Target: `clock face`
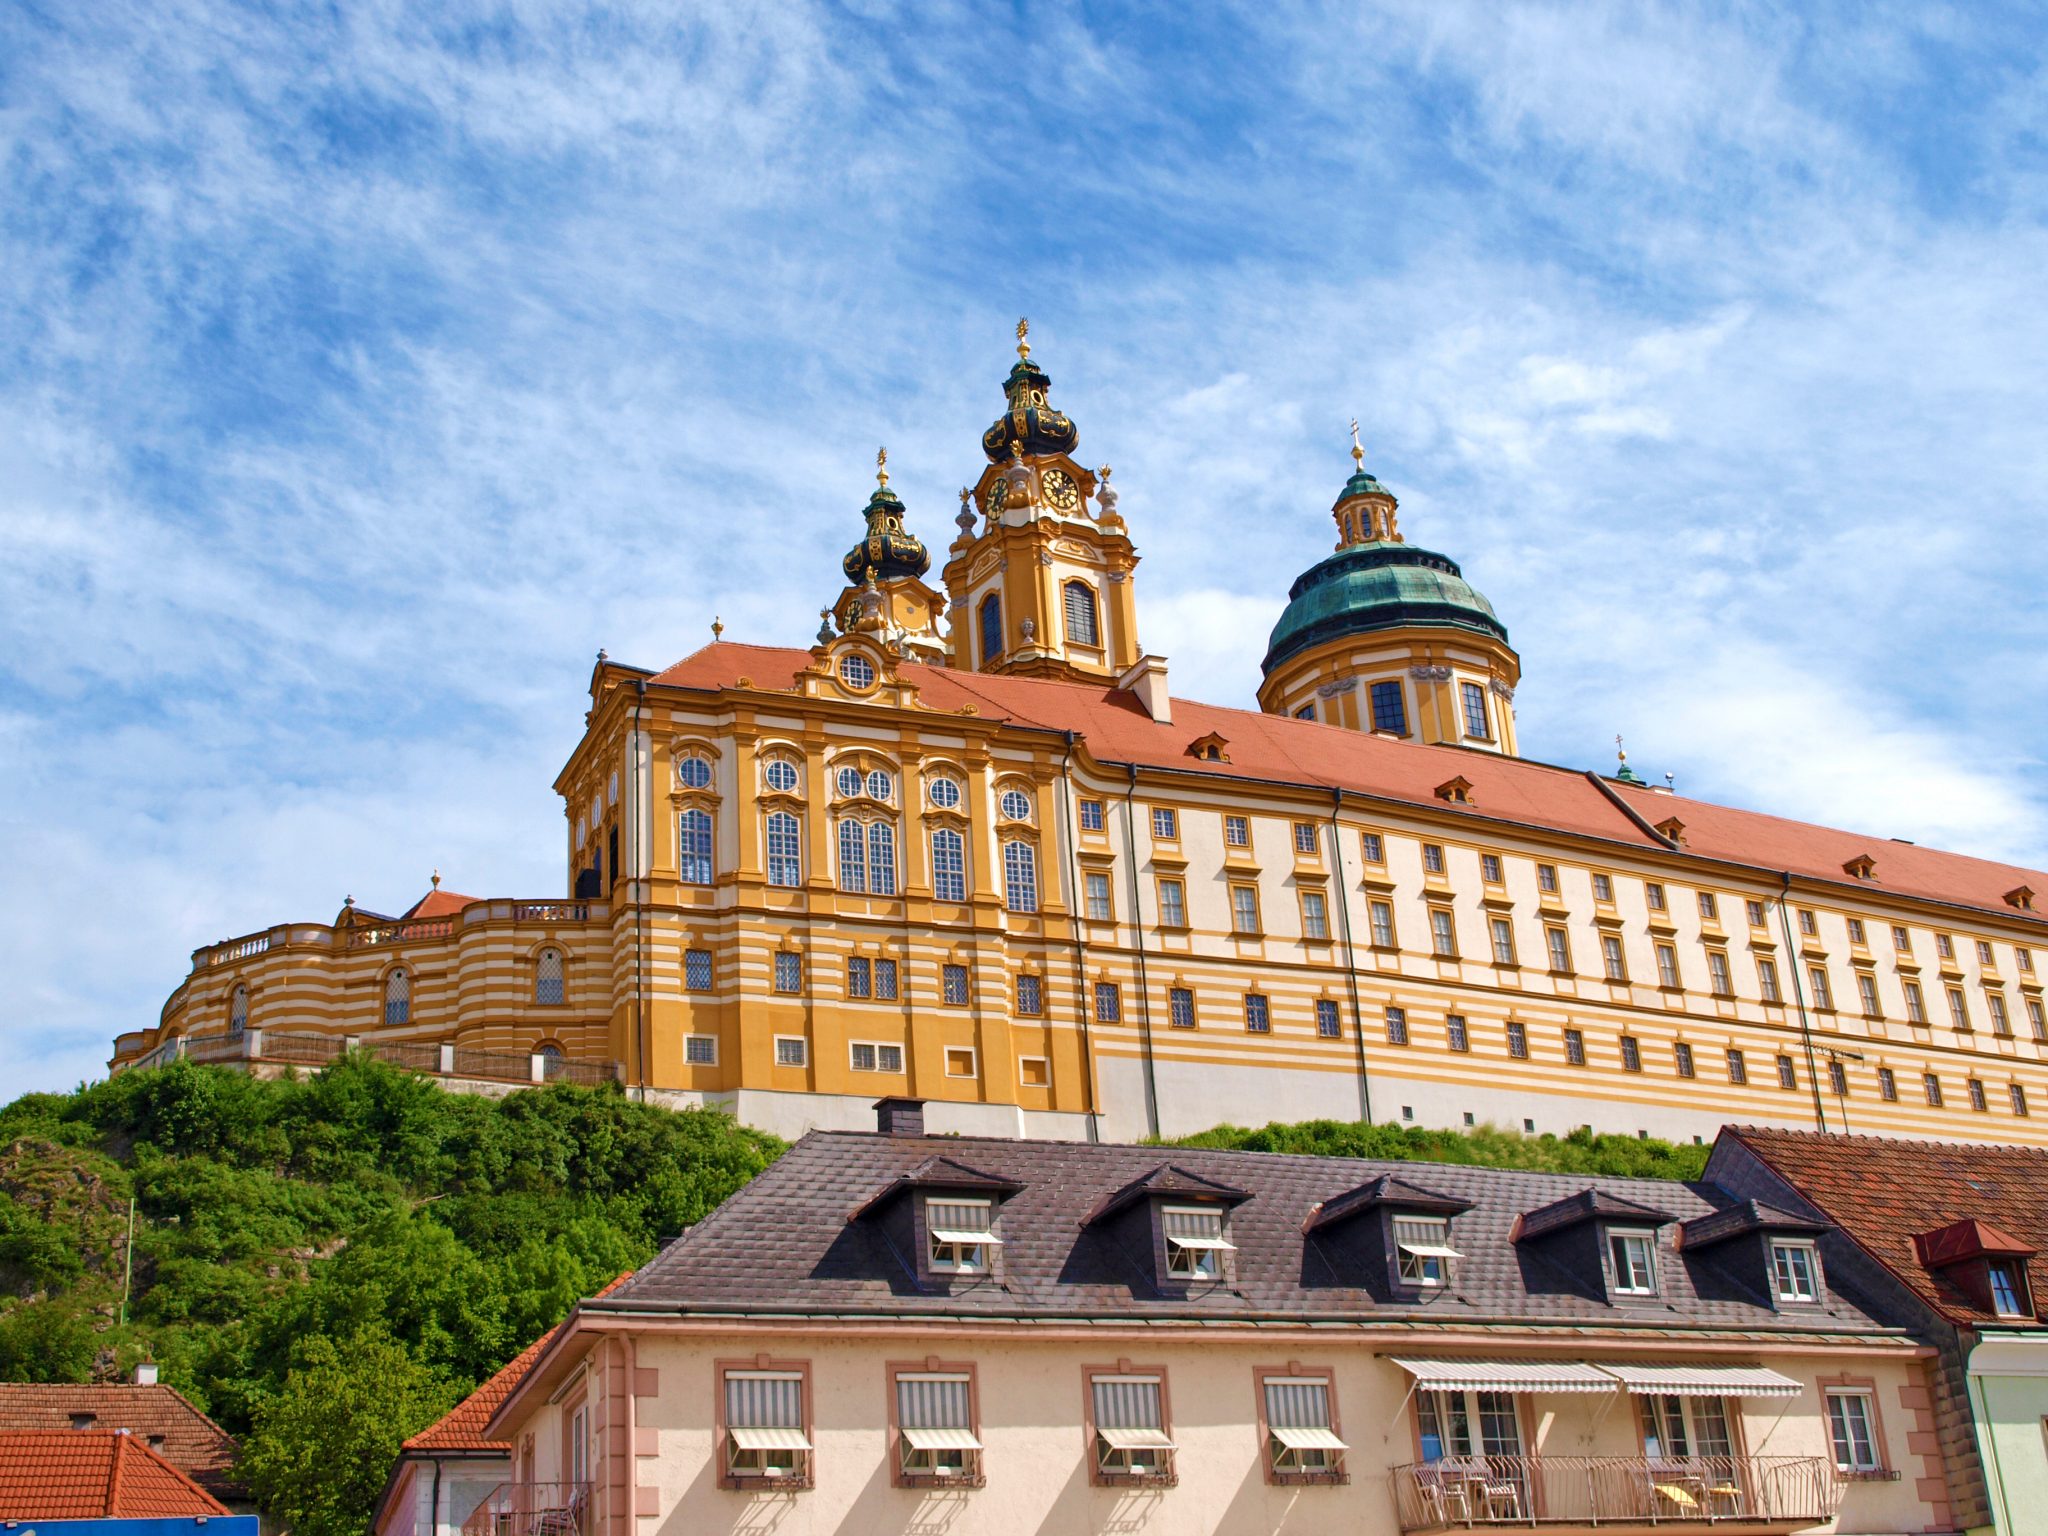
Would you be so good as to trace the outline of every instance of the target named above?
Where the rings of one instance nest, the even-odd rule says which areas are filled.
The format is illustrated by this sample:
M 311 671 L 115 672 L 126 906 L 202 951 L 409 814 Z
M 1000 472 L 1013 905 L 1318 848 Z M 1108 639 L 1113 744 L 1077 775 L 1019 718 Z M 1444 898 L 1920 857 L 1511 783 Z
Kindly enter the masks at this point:
M 991 483 L 986 495 L 986 505 L 989 515 L 995 516 L 1000 514 L 1006 503 L 1009 485 L 1005 479 L 999 477 Z
M 1043 471 L 1041 482 L 1045 499 L 1049 505 L 1062 512 L 1071 512 L 1078 508 L 1080 501 L 1079 489 L 1074 479 L 1066 472 L 1056 466 Z

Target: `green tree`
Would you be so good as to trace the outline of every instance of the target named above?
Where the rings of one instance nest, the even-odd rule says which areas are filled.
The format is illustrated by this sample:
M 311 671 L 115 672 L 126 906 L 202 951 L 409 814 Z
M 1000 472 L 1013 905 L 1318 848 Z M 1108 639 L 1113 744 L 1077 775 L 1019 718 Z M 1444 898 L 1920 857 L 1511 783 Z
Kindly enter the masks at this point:
M 86 1319 L 69 1300 L 48 1300 L 17 1305 L 0 1318 L 0 1380 L 35 1383 L 83 1383 L 88 1379 L 95 1353 L 95 1334 Z
M 281 1390 L 261 1400 L 255 1409 L 253 1430 L 243 1448 L 241 1467 L 264 1509 L 298 1536 L 361 1536 L 403 1441 L 433 1422 L 460 1398 L 462 1387 L 417 1361 L 405 1347 L 372 1326 L 340 1338 L 314 1335 L 301 1341 Z

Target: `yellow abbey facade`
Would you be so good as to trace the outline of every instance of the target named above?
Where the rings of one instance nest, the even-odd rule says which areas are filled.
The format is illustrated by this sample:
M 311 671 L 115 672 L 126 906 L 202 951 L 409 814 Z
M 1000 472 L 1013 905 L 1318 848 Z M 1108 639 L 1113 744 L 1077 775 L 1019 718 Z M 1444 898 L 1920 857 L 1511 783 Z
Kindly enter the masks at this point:
M 1356 461 L 1333 509 L 1337 548 L 1296 582 L 1272 635 L 1256 712 L 1173 698 L 1166 661 L 1141 646 L 1135 550 L 1108 467 L 1088 469 L 1020 330 L 1019 355 L 935 587 L 884 466 L 815 643 L 788 650 L 718 642 L 659 672 L 598 658 L 584 736 L 556 781 L 567 819 L 566 896 L 478 900 L 438 890 L 395 918 L 346 907 L 333 924 L 288 924 L 199 951 L 154 1028 L 116 1041 L 115 1070 L 169 1056 L 319 1059 L 305 1042 L 349 1039 L 449 1076 L 531 1056 L 534 1076 L 609 1075 L 675 1103 L 714 1103 L 773 1131 L 867 1126 L 876 1097 L 923 1097 L 935 1130 L 1120 1139 L 1315 1116 L 1706 1137 L 1727 1121 L 1988 1141 L 2048 1142 L 2048 1043 L 2037 872 L 1695 801 L 1639 781 L 1520 759 L 1512 703 L 1521 668 L 1504 626 L 1451 559 L 1405 542 L 1394 497 Z

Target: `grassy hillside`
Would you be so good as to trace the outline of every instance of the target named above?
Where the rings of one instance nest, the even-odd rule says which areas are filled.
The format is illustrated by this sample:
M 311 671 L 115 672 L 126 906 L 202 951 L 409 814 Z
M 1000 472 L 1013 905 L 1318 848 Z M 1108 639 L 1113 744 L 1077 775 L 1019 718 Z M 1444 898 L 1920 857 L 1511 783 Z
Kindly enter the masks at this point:
M 1710 1147 L 1578 1130 L 1565 1137 L 1527 1135 L 1486 1126 L 1464 1131 L 1321 1120 L 1251 1129 L 1223 1126 L 1170 1142 L 1177 1146 L 1448 1163 L 1578 1174 L 1692 1180 L 1701 1177 Z
M 347 1058 L 308 1080 L 263 1081 L 190 1063 L 125 1076 L 66 1095 L 30 1095 L 0 1110 L 0 1380 L 67 1381 L 113 1378 L 143 1358 L 244 1441 L 245 1469 L 269 1508 L 306 1536 L 358 1531 L 402 1437 L 422 1427 L 592 1290 L 639 1263 L 773 1160 L 783 1144 L 718 1115 L 644 1108 L 615 1091 L 553 1086 L 495 1100 L 457 1094 L 364 1058 Z M 121 1319 L 131 1197 L 135 1208 L 132 1291 Z

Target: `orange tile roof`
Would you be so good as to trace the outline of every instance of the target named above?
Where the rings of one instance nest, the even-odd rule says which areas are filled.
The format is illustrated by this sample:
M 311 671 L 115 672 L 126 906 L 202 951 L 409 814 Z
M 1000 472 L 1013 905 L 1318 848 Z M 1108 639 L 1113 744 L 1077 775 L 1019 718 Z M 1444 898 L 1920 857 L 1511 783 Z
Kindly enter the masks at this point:
M 155 1448 L 168 1461 L 220 1498 L 239 1499 L 244 1492 L 233 1476 L 236 1441 L 175 1389 L 165 1384 L 39 1385 L 0 1383 L 0 1431 L 69 1430 L 77 1414 L 92 1414 L 95 1430 L 125 1429 L 145 1445 L 158 1438 Z
M 0 1520 L 134 1519 L 226 1516 L 227 1508 L 134 1436 L 115 1430 L 64 1430 L 0 1431 Z
M 1654 826 L 1674 816 L 1683 824 L 1683 851 L 1699 857 L 1855 885 L 1842 866 L 1864 852 L 1875 859 L 1873 890 L 1975 907 L 2012 919 L 2048 923 L 2048 913 L 2021 913 L 2004 902 L 2005 894 L 2023 883 L 2048 892 L 2048 874 L 1651 790 L 1603 782 L 1635 815 L 1627 814 L 1584 772 L 1490 753 L 1400 741 L 1291 717 L 1172 699 L 1172 724 L 1155 723 L 1132 696 L 1106 685 L 1002 676 L 907 664 L 899 675 L 917 687 L 922 705 L 946 713 L 972 704 L 981 717 L 1045 731 L 1075 731 L 1098 761 L 1360 792 L 1479 820 L 1519 823 L 1651 849 L 1663 847 L 1635 818 Z M 805 650 L 719 642 L 705 647 L 650 678 L 653 685 L 712 691 L 736 686 L 742 676 L 761 689 L 788 690 L 812 658 Z M 1434 791 L 1455 774 L 1471 781 L 1471 804 L 1452 811 Z M 1225 739 L 1229 762 L 1198 760 L 1187 753 L 1191 743 L 1211 732 Z
M 1965 1221 L 1992 1223 L 2000 1237 L 2036 1252 L 2048 1250 L 2048 1149 L 1959 1144 L 1752 1127 L 1730 1127 L 1722 1133 L 1741 1142 L 1847 1233 L 1935 1311 L 1954 1322 L 1968 1324 L 1993 1320 L 1950 1276 L 1923 1263 L 1915 1237 Z
M 408 920 L 452 916 L 480 898 L 435 887 L 417 901 L 402 914 L 400 920 Z

